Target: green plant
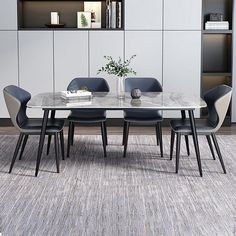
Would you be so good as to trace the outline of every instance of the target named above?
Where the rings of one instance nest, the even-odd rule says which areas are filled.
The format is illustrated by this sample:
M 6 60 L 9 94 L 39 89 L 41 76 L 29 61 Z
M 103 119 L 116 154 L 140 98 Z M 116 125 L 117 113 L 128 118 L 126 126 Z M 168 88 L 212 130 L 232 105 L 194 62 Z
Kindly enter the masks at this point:
M 98 70 L 98 74 L 102 72 L 105 72 L 109 74 L 115 75 L 119 77 L 125 77 L 129 74 L 133 74 L 136 75 L 136 72 L 131 68 L 129 66 L 131 62 L 131 60 L 137 55 L 132 55 L 130 59 L 122 61 L 120 57 L 119 57 L 118 61 L 116 61 L 110 56 L 105 56 L 103 57 L 107 60 L 107 64 L 105 66 Z
M 81 24 L 83 27 L 87 27 L 88 26 L 88 22 L 84 14 L 82 12 L 81 17 Z

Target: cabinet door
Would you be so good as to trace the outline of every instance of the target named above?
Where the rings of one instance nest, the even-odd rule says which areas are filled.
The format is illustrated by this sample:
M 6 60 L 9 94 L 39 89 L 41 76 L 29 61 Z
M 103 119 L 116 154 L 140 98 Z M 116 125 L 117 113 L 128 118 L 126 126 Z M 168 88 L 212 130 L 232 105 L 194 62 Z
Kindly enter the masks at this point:
M 1 1 L 0 14 L 0 30 L 16 30 L 17 28 L 17 0 L 5 0 Z
M 167 30 L 201 30 L 201 24 L 202 4 L 202 0 L 164 0 L 164 29 Z
M 131 64 L 131 67 L 137 72 L 137 76 L 154 77 L 162 83 L 162 31 L 125 31 L 125 56 L 128 60 L 132 55 L 136 55 Z
M 233 56 L 232 59 L 232 84 L 233 90 L 232 97 L 231 114 L 231 121 L 235 123 L 236 121 L 236 61 L 235 56 Z M 232 51 L 233 55 L 235 55 L 236 55 L 236 34 L 236 17 L 233 17 L 233 34 Z M 236 4 L 233 4 L 233 12 L 236 12 Z
M 89 40 L 90 46 L 89 44 L 90 72 L 90 76 L 92 77 L 97 76 L 102 77 L 106 79 L 110 87 L 110 92 L 112 93 L 116 93 L 116 77 L 114 76 L 109 75 L 105 74 L 97 74 L 98 70 L 99 69 L 103 66 L 104 66 L 106 62 L 104 58 L 105 55 L 110 56 L 112 56 L 116 61 L 120 56 L 123 61 L 124 57 L 124 32 L 120 31 L 114 31 L 110 32 L 106 31 L 90 31 L 89 34 Z M 108 112 L 108 117 L 116 118 L 117 117 L 122 117 L 123 112 L 119 112 L 113 111 L 112 112 Z
M 128 30 L 162 30 L 163 4 L 163 0 L 150 0 L 146 1 L 140 0 L 126 0 L 125 3 L 125 29 Z
M 164 48 L 163 52 L 164 54 L 163 77 L 163 88 L 165 92 L 182 92 L 188 94 L 195 94 L 198 96 L 200 96 L 201 56 L 201 31 L 182 32 L 180 31 L 165 31 L 164 34 Z M 180 112 L 165 112 L 165 117 L 174 117 L 179 116 Z M 195 114 L 198 118 L 200 113 L 198 111 Z
M 53 80 L 53 32 L 49 31 L 20 31 L 19 34 L 19 83 L 21 87 L 29 91 L 33 96 L 39 93 L 48 92 L 52 92 L 54 83 Z M 29 113 L 37 117 L 40 113 L 40 117 L 42 113 L 37 111 L 37 112 Z
M 55 90 L 58 91 L 66 90 L 67 87 L 71 80 L 77 77 L 88 77 L 88 31 L 76 32 L 78 31 L 55 31 L 54 36 L 54 54 L 55 76 Z
M 0 101 L 0 118 L 9 117 L 9 116 L 2 93 L 2 91 L 5 86 L 12 85 L 18 85 L 18 65 L 17 44 L 17 32 L 15 31 L 0 31 L 0 84 L 0 88 L 1 92 Z

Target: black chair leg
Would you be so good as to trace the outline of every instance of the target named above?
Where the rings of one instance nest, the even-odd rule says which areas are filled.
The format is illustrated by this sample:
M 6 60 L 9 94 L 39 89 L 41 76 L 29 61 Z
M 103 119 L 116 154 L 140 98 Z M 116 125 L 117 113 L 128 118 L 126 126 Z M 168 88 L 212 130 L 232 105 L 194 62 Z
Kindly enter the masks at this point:
M 216 138 L 215 134 L 213 134 L 211 135 L 216 149 L 220 162 L 223 170 L 224 174 L 226 174 L 226 171 L 222 156 L 218 143 Z
M 123 156 L 125 159 L 126 155 L 128 142 L 129 128 L 130 125 L 129 122 L 126 122 L 126 129 L 125 127 L 126 131 L 125 134 L 124 147 L 124 151 Z
M 105 124 L 104 123 L 106 122 L 101 122 L 101 128 L 102 140 L 103 144 L 104 156 L 105 158 L 107 156 L 106 151 L 106 145 L 105 130 Z
M 127 123 L 128 122 L 124 121 L 123 128 L 123 136 L 122 145 L 126 144 L 125 143 L 126 131 Z
M 107 127 L 106 122 L 105 120 L 104 125 L 105 138 L 105 142 L 107 146 L 108 144 L 107 131 Z
M 48 139 L 47 150 L 46 154 L 49 155 L 50 148 L 51 142 L 51 136 L 53 135 L 48 135 Z
M 212 156 L 214 160 L 216 160 L 214 151 L 211 140 L 210 135 L 206 135 L 206 136 L 208 143 Z
M 190 156 L 189 142 L 188 135 L 185 135 L 185 140 L 187 152 L 187 155 Z
M 58 133 L 55 133 L 54 138 L 55 138 L 54 141 L 55 151 L 56 163 L 57 173 L 59 173 L 59 144 Z
M 28 139 L 28 135 L 24 135 L 24 138 L 23 143 L 21 149 L 20 155 L 19 156 L 19 160 L 21 160 L 23 155 L 26 144 Z
M 171 131 L 171 138 L 170 153 L 170 160 L 172 160 L 173 156 L 174 143 L 175 137 L 175 133 L 172 129 Z
M 21 133 L 20 133 L 17 143 L 14 153 L 10 167 L 9 172 L 10 174 L 11 172 L 13 167 L 18 153 L 22 142 L 23 138 L 24 135 Z
M 75 126 L 74 122 L 72 122 L 72 126 L 71 139 L 71 144 L 73 147 L 74 141 L 74 134 Z
M 157 124 L 155 125 L 156 133 L 156 139 L 157 145 L 158 147 L 160 143 L 159 140 L 159 133 Z
M 180 150 L 181 136 L 181 134 L 179 133 L 177 133 L 176 149 L 176 173 L 178 173 L 179 165 Z
M 60 133 L 60 138 L 61 150 L 62 160 L 65 160 L 65 156 L 64 143 L 64 134 L 63 129 Z
M 67 148 L 67 157 L 69 157 L 70 153 L 71 139 L 71 135 L 72 129 L 71 131 L 72 127 L 72 122 L 69 122 L 68 133 Z
M 156 130 L 157 134 L 156 135 L 158 136 L 160 144 L 160 149 L 161 157 L 163 157 L 163 149 L 162 134 L 162 127 L 160 122 L 159 121 L 156 125 Z

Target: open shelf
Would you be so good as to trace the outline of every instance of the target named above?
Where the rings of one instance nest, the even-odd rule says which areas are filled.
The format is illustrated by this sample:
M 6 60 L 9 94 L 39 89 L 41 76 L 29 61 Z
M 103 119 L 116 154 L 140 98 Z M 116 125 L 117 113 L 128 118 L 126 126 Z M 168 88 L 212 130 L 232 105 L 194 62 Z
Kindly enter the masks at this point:
M 18 0 L 18 29 L 21 30 L 84 30 L 123 30 L 124 26 L 124 7 L 123 0 L 115 0 L 111 2 L 116 2 L 116 10 L 115 19 L 118 22 L 118 9 L 120 9 L 120 15 L 119 20 L 122 22 L 118 25 L 116 22 L 114 27 L 110 27 L 107 23 L 107 6 L 105 0 L 96 1 L 92 1 L 68 0 L 70 1 L 64 0 L 51 1 L 45 0 L 38 1 L 34 0 Z M 99 15 L 99 21 L 97 21 L 101 23 L 101 28 L 77 28 L 77 12 L 81 12 L 85 11 L 84 7 L 84 3 L 98 3 L 99 5 L 98 11 L 99 13 L 95 16 Z M 51 12 L 58 12 L 60 17 L 60 23 L 64 23 L 66 25 L 64 27 L 56 28 L 47 27 L 46 24 L 50 24 L 51 18 Z
M 231 30 L 203 30 L 203 34 L 232 34 L 233 31 Z
M 232 35 L 227 35 L 223 34 L 219 35 L 212 34 L 208 35 L 203 35 L 203 39 L 202 66 L 202 72 L 203 74 L 208 73 L 213 74 L 211 73 L 222 74 L 227 74 L 231 73 L 232 69 L 232 57 L 231 53 L 232 49 Z

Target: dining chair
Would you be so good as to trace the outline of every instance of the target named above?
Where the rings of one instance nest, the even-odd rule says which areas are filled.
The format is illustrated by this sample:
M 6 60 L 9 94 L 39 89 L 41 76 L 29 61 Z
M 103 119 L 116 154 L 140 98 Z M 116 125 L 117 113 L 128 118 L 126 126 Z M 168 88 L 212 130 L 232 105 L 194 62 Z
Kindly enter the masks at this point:
M 225 165 L 224 164 L 222 155 L 216 137 L 216 133 L 222 125 L 226 115 L 230 102 L 232 94 L 232 88 L 226 85 L 220 85 L 206 92 L 204 96 L 204 99 L 207 104 L 208 112 L 208 118 L 196 122 L 196 127 L 197 135 L 202 135 L 206 136 L 206 137 L 213 159 L 215 159 L 214 149 L 212 143 L 213 142 L 221 164 L 224 173 L 226 173 Z M 191 128 L 190 124 L 189 119 L 179 119 L 175 120 L 170 120 L 171 132 L 170 159 L 172 159 L 174 146 L 175 136 L 177 136 L 176 145 L 176 173 L 178 173 L 179 165 L 180 149 L 181 139 L 181 135 L 191 135 Z
M 31 98 L 31 94 L 23 89 L 14 85 L 9 85 L 3 89 L 4 96 L 6 105 L 12 122 L 14 126 L 20 133 L 18 140 L 10 166 L 9 172 L 10 174 L 21 147 L 21 150 L 19 156 L 19 160 L 21 160 L 24 151 L 29 135 L 40 135 L 42 126 L 42 119 L 33 119 L 28 117 L 26 113 L 27 107 L 27 103 Z M 57 172 L 59 173 L 59 140 L 58 135 L 60 135 L 60 139 L 61 147 L 62 158 L 64 159 L 64 141 L 63 132 L 64 120 L 58 119 L 49 119 L 47 124 L 46 135 L 54 135 L 55 147 L 55 152 Z
M 154 124 L 156 129 L 156 133 L 157 145 L 160 145 L 160 149 L 161 157 L 163 157 L 163 153 L 162 132 L 162 128 L 161 124 L 163 119 L 160 111 L 155 109 L 128 109 L 124 111 L 124 117 L 123 136 L 123 140 L 124 150 L 123 157 L 127 157 L 126 156 L 128 141 L 129 130 L 130 124 L 135 124 L 139 123 L 144 124 Z M 131 77 L 125 79 L 125 91 L 127 92 L 131 92 L 133 88 L 138 88 L 142 92 L 162 92 L 162 87 L 158 80 L 154 78 L 146 77 Z
M 73 109 L 68 117 L 69 125 L 68 136 L 67 153 L 67 157 L 69 157 L 70 153 L 70 146 L 72 146 L 74 141 L 74 135 L 75 123 L 87 124 L 91 124 L 100 123 L 101 127 L 102 141 L 103 145 L 104 157 L 108 156 L 107 155 L 106 150 L 107 142 L 107 138 L 106 115 L 106 110 L 102 109 L 88 109 L 90 110 L 82 109 Z M 104 78 L 96 77 L 84 78 L 80 77 L 82 78 L 76 78 L 71 81 L 67 88 L 68 91 L 85 89 L 91 92 L 109 92 L 109 86 L 107 82 Z

